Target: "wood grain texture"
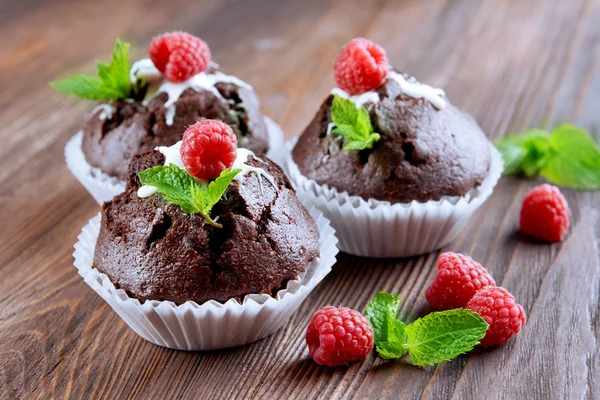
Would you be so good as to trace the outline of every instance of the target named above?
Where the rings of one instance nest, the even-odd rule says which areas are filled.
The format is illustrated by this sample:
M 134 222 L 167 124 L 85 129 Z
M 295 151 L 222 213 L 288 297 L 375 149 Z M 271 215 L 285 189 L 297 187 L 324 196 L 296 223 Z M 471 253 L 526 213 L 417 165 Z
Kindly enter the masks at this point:
M 446 88 L 450 100 L 473 114 L 491 139 L 532 127 L 548 127 L 561 122 L 574 122 L 600 136 L 600 0 L 510 0 L 496 1 L 442 0 L 232 1 L 148 0 L 130 1 L 0 1 L 0 8 L 0 232 L 0 398 L 247 398 L 560 399 L 600 398 L 600 193 L 564 190 L 572 212 L 572 231 L 563 243 L 547 245 L 522 241 L 517 230 L 521 197 L 537 182 L 503 177 L 491 198 L 482 206 L 456 241 L 442 250 L 467 252 L 490 269 L 497 281 L 514 293 L 527 312 L 529 320 L 518 338 L 493 349 L 480 349 L 434 368 L 416 368 L 403 361 L 386 362 L 371 355 L 362 362 L 343 368 L 322 368 L 308 359 L 303 334 L 312 313 L 326 304 L 341 304 L 361 310 L 379 290 L 400 292 L 404 299 L 402 314 L 410 321 L 430 311 L 423 292 L 433 278 L 436 253 L 412 259 L 370 260 L 341 255 L 333 271 L 313 292 L 283 330 L 255 344 L 224 351 L 189 353 L 160 348 L 142 340 L 83 282 L 72 265 L 72 246 L 82 225 L 99 211 L 97 205 L 65 168 L 62 149 L 93 105 L 53 93 L 46 83 L 72 72 L 93 72 L 95 59 L 106 60 L 116 36 L 132 41 L 138 58 L 153 35 L 180 28 L 205 38 L 223 69 L 250 82 L 261 96 L 264 112 L 280 122 L 289 138 L 301 132 L 333 84 L 331 64 L 339 48 L 353 36 L 367 36 L 386 47 L 392 64 L 426 82 Z

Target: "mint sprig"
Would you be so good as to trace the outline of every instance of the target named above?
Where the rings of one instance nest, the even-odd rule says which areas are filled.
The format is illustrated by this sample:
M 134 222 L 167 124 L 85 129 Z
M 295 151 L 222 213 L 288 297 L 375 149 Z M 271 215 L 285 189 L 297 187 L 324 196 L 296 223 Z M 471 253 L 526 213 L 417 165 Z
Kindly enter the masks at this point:
M 334 95 L 331 111 L 332 120 L 335 125 L 332 132 L 340 135 L 346 138 L 348 142 L 345 146 L 343 150 L 356 150 L 371 149 L 374 143 L 380 139 L 380 135 L 373 130 L 367 110 L 362 107 L 357 107 L 355 103 L 338 95 Z
M 570 124 L 563 124 L 553 129 L 550 133 L 542 130 L 533 130 L 517 135 L 511 136 L 497 140 L 494 144 L 502 154 L 505 164 L 504 175 L 510 175 L 523 174 L 528 177 L 540 175 L 550 182 L 559 185 L 572 188 L 586 190 L 600 190 L 600 149 L 586 131 Z
M 206 187 L 197 183 L 186 171 L 173 164 L 158 166 L 142 171 L 138 175 L 142 184 L 157 188 L 167 202 L 178 205 L 184 213 L 191 214 L 199 214 L 211 225 L 222 229 L 222 225 L 210 218 L 210 213 L 213 207 L 221 198 L 229 185 L 241 169 L 227 169 L 222 172 L 219 177 L 209 183 Z
M 381 292 L 367 304 L 365 313 L 374 329 L 374 340 L 377 352 L 383 359 L 392 359 L 401 358 L 407 351 L 413 364 L 419 366 L 432 365 L 452 359 L 463 353 L 470 351 L 485 335 L 489 325 L 477 313 L 464 309 L 458 309 L 432 313 L 407 325 L 398 319 L 400 296 L 393 296 L 387 293 Z
M 109 100 L 126 99 L 130 96 L 132 87 L 130 79 L 130 60 L 129 56 L 130 44 L 119 39 L 116 39 L 110 64 L 97 63 L 97 78 L 84 75 L 76 75 L 62 80 L 51 82 L 50 85 L 54 88 L 64 93 L 76 96 L 83 99 L 98 100 Z
M 374 340 L 377 351 L 382 358 L 389 359 L 400 358 L 407 350 L 406 344 L 407 340 L 406 328 L 403 322 L 397 319 L 400 306 L 400 295 L 393 296 L 389 293 L 381 292 L 373 299 L 368 303 L 365 314 L 374 328 Z

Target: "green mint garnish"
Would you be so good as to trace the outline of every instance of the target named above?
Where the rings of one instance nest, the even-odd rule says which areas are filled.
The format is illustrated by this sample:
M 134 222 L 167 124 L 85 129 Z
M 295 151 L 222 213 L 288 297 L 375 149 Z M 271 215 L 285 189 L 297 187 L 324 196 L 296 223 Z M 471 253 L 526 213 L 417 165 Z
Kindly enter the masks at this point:
M 489 326 L 479 314 L 465 309 L 455 309 L 441 312 L 434 312 L 407 325 L 406 332 L 408 339 L 407 347 L 412 363 L 419 366 L 431 365 L 452 359 L 473 349 L 485 335 Z
M 365 314 L 374 328 L 374 341 L 377 351 L 382 358 L 389 359 L 400 358 L 406 351 L 407 336 L 405 324 L 397 318 L 400 306 L 400 295 L 394 296 L 388 293 L 381 292 L 368 303 Z
M 497 140 L 494 144 L 502 154 L 505 164 L 504 175 L 513 175 L 522 173 L 529 178 L 539 174 L 551 183 L 577 189 L 588 190 L 600 190 L 600 149 L 586 131 L 569 124 L 564 124 L 555 128 L 549 133 L 542 130 L 534 130 Z
M 50 85 L 56 89 L 64 93 L 74 95 L 82 99 L 99 100 L 110 100 L 125 99 L 129 98 L 132 86 L 130 80 L 130 63 L 129 54 L 130 44 L 119 39 L 117 39 L 115 43 L 110 64 L 97 63 L 97 68 L 98 78 L 82 75 L 76 75 L 63 80 L 51 82 Z
M 206 187 L 197 183 L 186 171 L 173 164 L 162 166 L 157 166 L 138 173 L 141 184 L 156 187 L 167 202 L 178 205 L 184 213 L 191 214 L 200 214 L 210 225 L 220 228 L 223 226 L 210 218 L 210 213 L 213 207 L 221 198 L 229 185 L 241 169 L 226 169 L 215 180 L 210 182 Z
M 346 138 L 348 142 L 343 150 L 360 150 L 372 148 L 373 144 L 380 139 L 380 135 L 374 132 L 370 120 L 367 110 L 362 107 L 357 107 L 355 103 L 338 95 L 334 95 L 331 111 L 332 120 L 336 127 L 331 131 Z
M 397 318 L 400 304 L 400 295 L 395 296 L 382 292 L 369 302 L 365 313 L 374 329 L 374 340 L 377 352 L 383 359 L 396 359 L 402 357 L 407 351 L 413 364 L 420 366 L 432 365 L 452 359 L 463 353 L 470 351 L 485 335 L 489 325 L 478 314 L 464 309 L 458 309 L 432 313 L 407 325 Z

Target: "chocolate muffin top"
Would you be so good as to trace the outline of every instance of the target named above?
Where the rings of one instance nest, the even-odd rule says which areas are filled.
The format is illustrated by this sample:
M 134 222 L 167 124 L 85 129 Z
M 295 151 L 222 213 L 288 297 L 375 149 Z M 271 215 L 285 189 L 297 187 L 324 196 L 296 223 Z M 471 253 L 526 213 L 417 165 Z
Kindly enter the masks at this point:
M 344 138 L 331 132 L 332 119 L 331 110 L 333 95 L 328 97 L 298 140 L 291 156 L 303 175 L 318 182 L 366 199 L 374 199 L 396 203 L 405 203 L 415 200 L 422 202 L 438 200 L 444 196 L 462 196 L 481 183 L 487 174 L 491 160 L 489 142 L 472 117 L 448 102 L 443 94 L 438 95 L 436 105 L 425 98 L 415 98 L 405 94 L 397 79 L 387 78 L 382 86 L 363 97 L 374 131 L 381 136 L 371 149 L 344 151 Z M 407 82 L 415 82 L 409 78 Z
M 231 298 L 241 299 L 244 295 L 255 293 L 273 294 L 304 271 L 309 263 L 319 256 L 319 235 L 316 224 L 298 200 L 294 191 L 280 167 L 264 157 L 260 159 L 250 155 L 246 164 L 251 167 L 259 168 L 272 177 L 274 185 L 254 172 L 249 172 L 239 181 L 234 180 L 210 213 L 224 226 L 220 228 L 210 225 L 198 214 L 186 214 L 176 205 L 167 203 L 159 193 L 141 199 L 137 193 L 140 183 L 137 172 L 165 163 L 165 157 L 160 151 L 152 150 L 133 157 L 129 166 L 126 191 L 103 205 L 100 230 L 94 256 L 94 267 L 107 275 L 116 286 L 139 300 L 168 300 L 179 304 L 192 300 L 200 304 L 209 300 L 224 302 Z
M 169 146 L 179 141 L 186 128 L 201 119 L 219 119 L 230 125 L 239 138 L 238 145 L 249 149 L 258 154 L 267 152 L 269 146 L 267 130 L 260 108 L 259 100 L 250 86 L 235 78 L 218 72 L 216 63 L 203 75 L 200 84 L 171 84 L 156 77 L 157 71 L 147 72 L 149 60 L 143 60 L 148 78 L 145 86 L 128 101 L 116 101 L 113 106 L 103 105 L 96 108 L 84 124 L 83 131 L 82 150 L 88 163 L 109 175 L 125 180 L 130 159 L 135 154 L 153 149 L 158 146 Z

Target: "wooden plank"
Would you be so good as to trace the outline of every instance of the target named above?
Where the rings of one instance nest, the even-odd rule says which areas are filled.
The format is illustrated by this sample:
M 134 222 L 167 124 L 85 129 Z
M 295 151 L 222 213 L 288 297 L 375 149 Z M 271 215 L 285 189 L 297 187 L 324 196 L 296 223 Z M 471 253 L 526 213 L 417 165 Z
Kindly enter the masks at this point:
M 105 397 L 176 398 L 595 398 L 599 397 L 600 277 L 600 194 L 564 190 L 573 215 L 573 229 L 565 242 L 546 246 L 525 241 L 518 234 L 518 210 L 526 190 L 538 182 L 505 177 L 455 242 L 443 250 L 465 251 L 484 263 L 499 282 L 513 292 L 530 317 L 521 335 L 501 347 L 477 350 L 434 368 L 416 368 L 403 361 L 385 362 L 373 355 L 348 367 L 332 369 L 318 366 L 308 358 L 303 332 L 313 312 L 327 304 L 342 304 L 361 310 L 380 289 L 403 294 L 402 312 L 409 321 L 430 312 L 423 292 L 433 278 L 436 253 L 412 259 L 371 260 L 341 255 L 332 273 L 318 287 L 281 331 L 258 343 L 224 351 L 189 353 L 160 348 L 142 340 L 83 282 L 72 265 L 72 246 L 81 227 L 99 208 L 65 168 L 61 152 L 67 140 L 81 126 L 84 112 L 92 107 L 50 90 L 46 83 L 74 71 L 93 72 L 95 59 L 105 60 L 116 36 L 132 41 L 139 57 L 152 35 L 179 28 L 202 36 L 210 45 L 215 59 L 225 70 L 250 82 L 262 98 L 264 111 L 280 122 L 289 137 L 300 133 L 333 84 L 331 67 L 338 49 L 353 36 L 366 35 L 386 47 L 393 64 L 427 82 L 446 88 L 451 101 L 472 113 L 491 138 L 537 126 L 548 127 L 564 121 L 580 124 L 600 138 L 597 127 L 600 101 L 600 1 L 594 0 L 555 2 L 541 0 L 505 1 L 325 1 L 283 2 L 272 0 L 234 1 L 205 1 L 171 0 L 167 6 L 150 0 L 89 2 L 53 1 L 1 2 L 0 87 L 0 223 L 0 398 Z

